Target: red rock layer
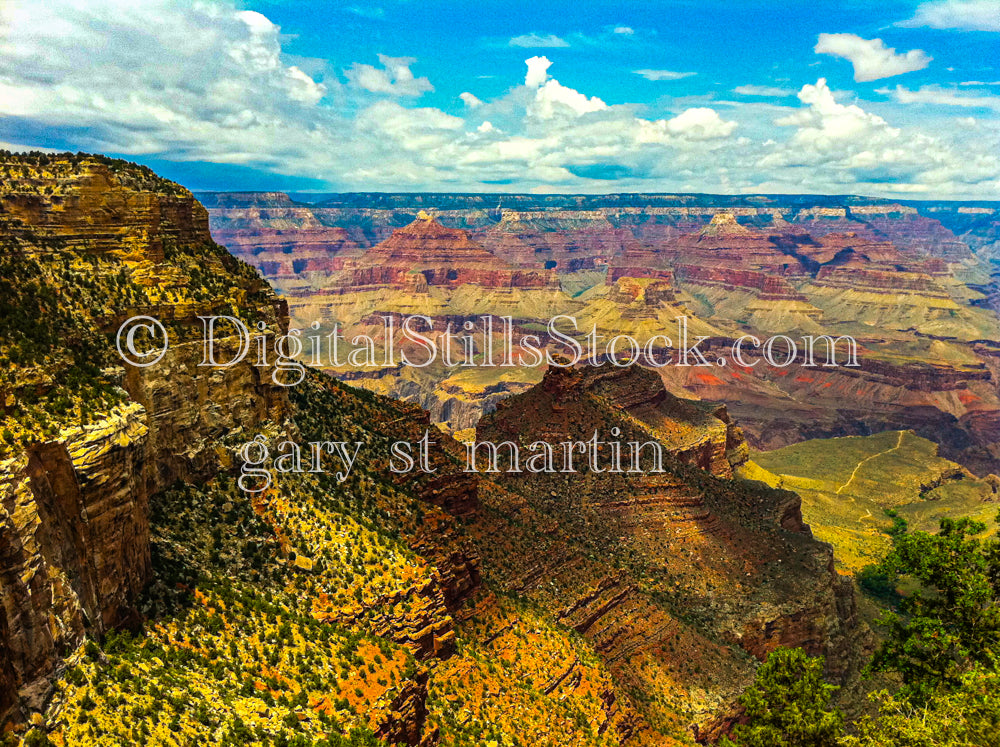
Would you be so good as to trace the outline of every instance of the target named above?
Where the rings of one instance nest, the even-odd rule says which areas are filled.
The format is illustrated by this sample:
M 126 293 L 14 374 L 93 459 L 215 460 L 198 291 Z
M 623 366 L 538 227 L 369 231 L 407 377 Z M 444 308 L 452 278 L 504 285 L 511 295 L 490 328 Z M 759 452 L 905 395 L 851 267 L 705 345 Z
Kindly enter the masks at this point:
M 216 240 L 228 248 L 233 254 L 259 269 L 267 279 L 291 276 L 306 272 L 321 272 L 332 273 L 343 269 L 345 258 L 360 254 L 361 248 L 343 228 L 329 227 L 307 229 L 273 229 L 265 228 L 228 231 L 217 230 L 213 234 Z
M 699 285 L 705 285 L 754 291 L 763 299 L 776 300 L 791 300 L 806 301 L 805 297 L 796 291 L 784 278 L 755 271 L 687 265 L 677 266 L 678 277 L 684 282 Z
M 514 221 L 507 218 L 495 227 L 478 235 L 483 246 L 505 261 L 517 266 L 551 269 L 567 272 L 599 268 L 608 264 L 614 256 L 641 248 L 640 243 L 629 230 L 614 227 L 602 216 L 600 220 L 593 220 L 585 227 L 572 227 L 581 223 L 579 219 L 564 219 L 571 227 L 560 227 L 558 218 L 547 218 L 544 227 L 537 226 L 538 221 Z
M 342 269 L 345 257 L 358 255 L 367 244 L 364 238 L 342 226 L 330 225 L 320 220 L 312 207 L 295 203 L 284 193 L 224 193 L 212 196 L 209 211 L 212 236 L 237 256 L 259 269 L 266 278 L 284 280 L 300 273 L 315 272 L 333 273 Z
M 396 230 L 390 238 L 365 252 L 357 261 L 349 264 L 337 285 L 344 288 L 377 287 L 415 288 L 424 282 L 428 285 L 454 287 L 465 284 L 473 284 L 491 288 L 544 288 L 553 286 L 555 278 L 551 271 L 520 269 L 503 262 L 477 243 L 463 230 L 446 228 L 434 219 L 421 217 L 404 228 Z
M 765 269 L 772 273 L 798 275 L 805 274 L 805 269 L 798 259 L 783 252 L 776 246 L 775 236 L 782 235 L 778 232 L 751 230 L 739 224 L 732 214 L 721 212 L 713 216 L 712 221 L 698 233 L 679 237 L 669 247 L 680 262 L 692 262 L 697 259 L 702 266 L 727 266 L 751 269 Z
M 927 275 L 911 272 L 871 269 L 863 269 L 855 267 L 824 267 L 818 273 L 815 280 L 816 285 L 891 294 L 896 293 L 911 293 L 936 298 L 945 299 L 949 298 L 948 294 Z

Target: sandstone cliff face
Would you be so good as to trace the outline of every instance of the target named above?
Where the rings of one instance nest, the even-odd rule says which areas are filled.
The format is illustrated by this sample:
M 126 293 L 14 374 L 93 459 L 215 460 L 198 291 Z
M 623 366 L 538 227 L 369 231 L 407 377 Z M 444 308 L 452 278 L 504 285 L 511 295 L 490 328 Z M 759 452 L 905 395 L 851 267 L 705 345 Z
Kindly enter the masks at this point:
M 221 372 L 197 367 L 201 344 L 183 341 L 185 330 L 193 335 L 196 314 L 210 312 L 221 299 L 195 295 L 197 286 L 172 258 L 191 250 L 204 251 L 203 261 L 216 264 L 234 299 L 249 303 L 274 334 L 284 324 L 283 307 L 251 274 L 225 276 L 225 259 L 208 235 L 207 213 L 185 190 L 156 178 L 151 172 L 119 162 L 54 158 L 45 163 L 15 160 L 1 165 L 0 218 L 4 232 L 15 239 L 13 268 L 36 266 L 62 299 L 54 311 L 89 329 L 110 329 L 112 337 L 102 343 L 111 351 L 117 322 L 137 313 L 155 312 L 172 325 L 175 344 L 158 366 L 145 369 L 108 367 L 94 379 L 95 386 L 117 388 L 119 403 L 92 416 L 87 423 L 60 422 L 56 432 L 34 433 L 26 426 L 0 463 L 0 646 L 6 653 L 0 674 L 4 720 L 42 708 L 51 677 L 84 634 L 99 635 L 112 628 L 137 624 L 134 602 L 150 575 L 148 510 L 155 493 L 176 480 L 207 478 L 220 470 L 214 442 L 221 434 L 283 417 L 287 403 L 283 392 L 269 381 L 272 370 L 243 364 Z M 132 302 L 124 293 L 99 305 L 78 301 L 57 268 L 90 259 L 116 277 L 134 279 L 136 288 L 179 288 L 160 297 L 137 291 Z M 61 339 L 50 353 L 51 366 L 43 384 L 13 381 L 5 393 L 8 423 L 14 426 L 34 398 L 58 395 L 63 379 L 87 361 L 74 361 L 73 339 Z
M 32 250 L 37 253 L 48 253 L 56 248 L 84 253 L 110 253 L 158 262 L 163 260 L 165 240 L 184 242 L 205 240 L 208 229 L 207 212 L 188 195 L 170 189 L 162 193 L 145 192 L 122 184 L 110 170 L 93 165 L 65 175 L 44 170 L 37 174 L 16 177 L 8 170 L 13 181 L 5 185 L 3 204 L 5 216 L 24 223 L 24 228 L 11 227 L 16 233 L 59 239 L 59 243 L 35 243 Z M 37 189 L 54 181 L 63 182 L 52 193 L 43 195 Z
M 604 267 L 614 257 L 640 248 L 640 244 L 629 230 L 613 226 L 606 215 L 598 211 L 537 211 L 529 212 L 503 210 L 500 222 L 478 235 L 484 247 L 509 263 L 523 267 L 554 269 L 569 272 Z
M 76 467 L 65 442 L 40 443 L 18 458 L 4 462 L 0 492 L 4 510 L 2 529 L 5 550 L 0 578 L 7 663 L 14 675 L 7 696 L 13 706 L 21 697 L 29 710 L 40 710 L 46 696 L 49 677 L 60 657 L 70 652 L 88 629 L 99 633 L 109 627 L 126 624 L 133 613 L 130 607 L 149 575 L 148 498 L 142 479 L 144 427 L 134 411 L 116 416 L 100 429 L 106 433 L 71 444 L 85 459 Z M 18 715 L 14 708 L 5 716 Z

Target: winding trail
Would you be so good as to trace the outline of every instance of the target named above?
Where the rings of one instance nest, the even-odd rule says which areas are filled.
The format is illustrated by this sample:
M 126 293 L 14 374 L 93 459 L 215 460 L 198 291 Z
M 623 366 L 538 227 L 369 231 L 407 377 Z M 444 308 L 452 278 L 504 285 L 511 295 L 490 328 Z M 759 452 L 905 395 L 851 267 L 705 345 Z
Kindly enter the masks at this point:
M 835 494 L 839 495 L 853 482 L 859 471 L 865 464 L 872 460 L 898 450 L 901 446 L 906 431 L 902 430 L 898 432 L 897 444 L 893 447 L 884 451 L 877 453 L 865 458 L 856 466 L 847 482 L 846 482 L 837 489 Z

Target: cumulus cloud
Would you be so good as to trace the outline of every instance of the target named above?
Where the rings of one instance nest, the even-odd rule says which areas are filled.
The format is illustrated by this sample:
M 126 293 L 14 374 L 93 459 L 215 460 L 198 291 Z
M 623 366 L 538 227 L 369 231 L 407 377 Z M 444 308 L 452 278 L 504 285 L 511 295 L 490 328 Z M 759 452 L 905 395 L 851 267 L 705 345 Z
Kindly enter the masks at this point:
M 534 102 L 528 107 L 528 114 L 543 119 L 550 119 L 562 113 L 571 113 L 576 116 L 608 109 L 607 104 L 597 97 L 589 97 L 571 88 L 564 86 L 557 81 L 550 79 L 538 88 Z
M 545 56 L 536 56 L 526 60 L 527 72 L 525 79 L 525 86 L 531 88 L 536 88 L 542 85 L 548 78 L 547 70 L 551 66 L 552 62 Z
M 635 34 L 635 30 L 633 28 L 626 26 L 618 26 L 613 29 L 614 34 L 631 36 Z
M 547 72 L 552 63 L 545 57 L 536 56 L 526 60 L 527 71 L 525 79 L 525 87 L 537 89 L 534 98 L 527 110 L 529 115 L 542 119 L 550 119 L 560 114 L 571 114 L 576 116 L 609 108 L 599 97 L 589 97 L 575 90 L 562 85 L 556 80 L 550 78 Z
M 138 155 L 170 152 L 175 158 L 214 160 L 227 163 L 249 163 L 261 151 L 277 154 L 270 137 L 306 111 L 314 111 L 337 81 L 317 81 L 281 57 L 280 28 L 260 13 L 238 10 L 234 5 L 182 4 L 177 0 L 151 0 L 142 3 L 96 0 L 92 3 L 58 2 L 37 3 L 7 2 L 0 6 L 0 115 L 22 118 L 56 130 L 75 130 L 77 147 Z
M 640 124 L 639 142 L 664 142 L 669 140 L 668 136 L 674 136 L 692 140 L 711 140 L 729 137 L 737 127 L 737 122 L 723 120 L 714 109 L 702 107 L 688 108 L 680 114 L 666 121 L 644 122 Z
M 776 119 L 776 125 L 796 128 L 792 138 L 785 143 L 775 143 L 758 162 L 758 167 L 773 172 L 825 173 L 832 184 L 841 184 L 842 188 L 861 193 L 877 191 L 880 184 L 891 184 L 893 193 L 915 193 L 966 189 L 968 183 L 996 184 L 1000 160 L 986 148 L 977 152 L 957 148 L 941 138 L 920 131 L 907 131 L 889 124 L 885 119 L 858 106 L 837 103 L 824 78 L 815 84 L 804 86 L 797 96 L 804 106 L 792 114 Z
M 897 54 L 895 49 L 887 47 L 880 38 L 868 40 L 854 34 L 841 33 L 837 34 L 820 33 L 814 52 L 820 54 L 825 54 L 849 60 L 854 67 L 854 79 L 860 83 L 894 76 L 926 68 L 933 59 L 920 49 L 911 50 L 903 54 Z
M 427 77 L 416 78 L 409 68 L 417 59 L 410 57 L 391 57 L 379 53 L 378 58 L 383 67 L 379 68 L 367 64 L 355 63 L 346 72 L 346 77 L 356 87 L 369 92 L 401 96 L 419 96 L 426 92 L 435 90 Z
M 531 33 L 513 37 L 509 41 L 509 46 L 513 47 L 528 48 L 563 48 L 571 46 L 568 42 L 562 38 L 553 34 L 544 34 Z
M 669 81 L 681 79 L 697 75 L 693 72 L 679 72 L 667 70 L 645 69 L 633 70 L 633 73 L 651 81 Z
M 933 0 L 919 5 L 913 17 L 896 25 L 907 27 L 929 27 L 939 29 L 978 30 L 983 31 L 1000 31 L 1000 8 L 995 0 Z
M 414 103 L 431 81 L 414 76 L 412 58 L 381 56 L 378 65 L 349 64 L 340 80 L 325 61 L 300 62 L 281 49 L 286 35 L 264 15 L 240 9 L 234 1 L 130 0 L 6 0 L 0 0 L 0 140 L 28 147 L 43 145 L 172 160 L 242 165 L 261 171 L 319 180 L 334 190 L 471 190 L 499 184 L 508 190 L 627 191 L 851 192 L 877 194 L 929 191 L 941 195 L 995 195 L 1000 188 L 1000 129 L 993 109 L 951 108 L 976 119 L 943 116 L 944 106 L 919 106 L 952 93 L 967 102 L 985 98 L 962 89 L 887 89 L 878 115 L 832 94 L 824 80 L 802 88 L 794 107 L 754 98 L 768 87 L 740 87 L 747 100 L 713 105 L 710 96 L 660 99 L 644 106 L 565 85 L 548 57 L 526 55 L 524 79 L 508 81 L 504 93 L 488 97 L 475 89 L 443 91 L 465 103 L 452 113 Z
M 820 78 L 815 85 L 805 85 L 797 96 L 806 107 L 787 116 L 778 118 L 775 123 L 780 126 L 795 126 L 799 128 L 792 141 L 796 144 L 822 150 L 838 147 L 843 141 L 868 140 L 875 138 L 895 138 L 900 132 L 889 126 L 885 120 L 877 115 L 867 112 L 857 105 L 846 105 L 837 103 L 825 79 Z

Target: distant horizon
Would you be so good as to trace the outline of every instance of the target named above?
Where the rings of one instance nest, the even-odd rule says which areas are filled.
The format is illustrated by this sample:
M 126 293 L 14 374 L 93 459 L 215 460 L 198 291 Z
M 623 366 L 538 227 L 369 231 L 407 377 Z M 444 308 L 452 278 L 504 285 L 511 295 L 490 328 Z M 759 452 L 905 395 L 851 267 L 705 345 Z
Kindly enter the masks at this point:
M 349 191 L 268 189 L 200 189 L 183 186 L 195 195 L 252 195 L 278 193 L 286 195 L 295 202 L 295 196 L 319 195 L 328 197 L 377 195 L 390 196 L 430 196 L 463 197 L 485 196 L 529 198 L 541 200 L 547 198 L 578 198 L 598 199 L 610 197 L 709 198 L 740 199 L 821 198 L 848 200 L 861 200 L 891 204 L 931 203 L 936 204 L 948 203 L 958 205 L 1000 205 L 1000 195 L 996 199 L 912 198 L 898 198 L 849 193 L 821 193 L 811 192 L 789 193 L 722 193 L 700 192 L 610 192 L 597 193 L 571 192 L 551 192 L 547 193 L 517 192 L 460 191 L 364 190 Z

